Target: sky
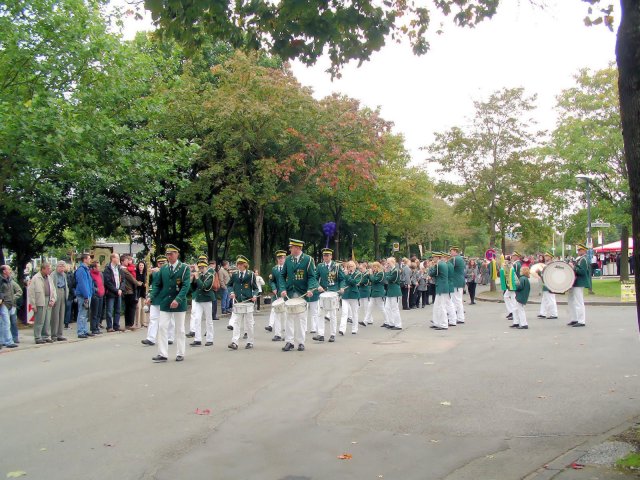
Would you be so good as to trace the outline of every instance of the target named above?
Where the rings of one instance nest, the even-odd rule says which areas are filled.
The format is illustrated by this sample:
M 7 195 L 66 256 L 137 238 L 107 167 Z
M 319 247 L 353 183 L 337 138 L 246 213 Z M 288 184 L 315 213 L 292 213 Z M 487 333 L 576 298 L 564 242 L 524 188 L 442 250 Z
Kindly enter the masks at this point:
M 312 88 L 317 99 L 336 92 L 358 99 L 366 106 L 380 109 L 383 118 L 394 123 L 394 132 L 403 134 L 414 165 L 422 164 L 426 155 L 419 149 L 432 142 L 434 133 L 467 124 L 473 113 L 473 101 L 484 100 L 493 92 L 505 88 L 523 87 L 528 95 L 538 94 L 538 109 L 533 115 L 541 129 L 553 129 L 556 119 L 555 100 L 562 90 L 574 85 L 574 77 L 581 68 L 601 69 L 615 60 L 615 35 L 603 26 L 585 27 L 583 20 L 589 7 L 583 0 L 545 0 L 545 8 L 532 6 L 528 0 L 503 0 L 495 16 L 472 29 L 456 27 L 445 20 L 443 35 L 430 34 L 431 49 L 426 55 L 419 57 L 413 55 L 408 45 L 388 45 L 372 56 L 371 60 L 358 68 L 355 61 L 343 69 L 342 78 L 334 80 L 325 72 L 329 62 L 323 58 L 312 68 L 293 61 L 293 72 L 301 83 Z M 148 22 L 127 20 L 124 38 L 130 38 L 135 30 L 148 29 Z M 436 31 L 439 22 L 433 21 L 431 30 Z

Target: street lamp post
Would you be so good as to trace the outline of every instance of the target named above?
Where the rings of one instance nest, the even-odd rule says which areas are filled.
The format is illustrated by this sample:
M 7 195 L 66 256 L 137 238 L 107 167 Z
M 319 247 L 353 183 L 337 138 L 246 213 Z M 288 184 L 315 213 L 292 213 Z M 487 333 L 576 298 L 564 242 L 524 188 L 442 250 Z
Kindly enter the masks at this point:
M 585 188 L 586 192 L 587 210 L 587 257 L 589 268 L 591 268 L 591 261 L 593 242 L 592 244 L 591 229 L 591 208 L 590 189 L 590 185 L 591 177 L 582 174 L 575 176 L 577 180 L 586 184 Z M 592 288 L 590 288 L 588 293 L 593 294 Z
M 133 216 L 123 215 L 120 220 L 121 225 L 128 228 L 129 238 L 130 239 L 129 246 L 129 254 L 132 255 L 132 227 L 137 227 L 141 225 L 142 219 L 138 216 Z

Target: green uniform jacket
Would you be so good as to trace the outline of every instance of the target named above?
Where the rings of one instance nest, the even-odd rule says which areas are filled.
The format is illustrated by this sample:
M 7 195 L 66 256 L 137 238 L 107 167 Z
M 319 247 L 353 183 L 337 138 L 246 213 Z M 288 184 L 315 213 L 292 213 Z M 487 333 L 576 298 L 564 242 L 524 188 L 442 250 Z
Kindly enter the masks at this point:
M 197 302 L 213 302 L 215 293 L 212 289 L 215 271 L 212 269 L 208 269 L 196 279 L 193 280 L 191 284 L 192 294 L 192 299 Z
M 384 278 L 387 282 L 387 290 L 386 297 L 398 297 L 402 296 L 402 293 L 400 285 L 400 272 L 397 267 L 385 273 Z
M 309 255 L 302 253 L 300 257 L 300 261 L 296 264 L 293 256 L 289 255 L 285 261 L 282 276 L 285 283 L 285 288 L 289 297 L 293 298 L 295 293 L 301 296 L 305 295 L 308 291 L 316 289 L 318 286 L 315 264 L 313 260 Z M 307 302 L 317 301 L 317 295 L 311 298 L 304 296 Z
M 447 263 L 441 260 L 437 264 L 429 269 L 429 276 L 435 279 L 435 286 L 436 294 L 448 294 L 449 292 L 448 270 Z
M 373 298 L 381 298 L 385 297 L 386 293 L 385 292 L 385 288 L 383 283 L 384 277 L 384 272 L 379 272 L 377 273 L 372 273 L 369 278 L 371 284 L 371 288 L 370 297 Z
M 454 286 L 454 267 L 452 263 L 446 262 L 445 264 L 447 269 L 448 275 L 448 289 L 449 287 L 448 293 L 453 293 L 455 289 Z
M 362 272 L 356 271 L 353 274 L 345 275 L 346 288 L 343 294 L 343 299 L 360 299 L 359 286 L 363 276 Z
M 363 275 L 359 287 L 359 293 L 361 299 L 368 299 L 371 295 L 371 283 L 370 274 L 363 273 Z
M 253 297 L 257 297 L 259 293 L 254 273 L 252 271 L 248 270 L 244 272 L 244 276 L 241 282 L 240 272 L 234 272 L 226 286 L 232 290 L 228 293 L 234 293 L 236 302 L 243 302 L 252 298 Z
M 516 290 L 516 301 L 523 305 L 527 304 L 530 292 L 530 284 L 529 279 L 525 276 L 521 276 L 519 280 L 519 284 Z
M 316 270 L 316 277 L 319 285 L 326 291 L 331 291 L 336 292 L 340 289 L 345 287 L 345 275 L 343 271 L 337 263 L 332 261 L 328 267 L 324 262 L 317 265 Z
M 168 263 L 162 266 L 160 270 L 153 275 L 153 280 L 151 292 L 151 305 L 159 305 L 160 310 L 164 312 L 186 312 L 187 308 L 187 297 L 190 287 L 190 269 L 184 263 L 177 261 L 175 269 L 172 272 Z M 174 309 L 170 308 L 170 305 L 175 299 L 178 303 L 178 307 Z
M 574 269 L 575 271 L 576 277 L 574 282 L 574 286 L 579 287 L 591 288 L 591 277 L 590 266 L 588 265 L 587 256 L 582 256 L 577 258 Z
M 518 260 L 513 263 L 513 268 L 515 271 L 516 277 L 520 278 L 521 275 L 520 270 L 521 272 L 522 262 L 519 260 Z
M 457 256 L 452 257 L 450 261 L 454 268 L 453 277 L 453 284 L 454 288 L 465 288 L 465 274 L 464 276 L 465 268 L 465 264 L 464 260 L 461 256 L 457 255 Z
M 275 289 L 279 298 L 281 292 L 285 290 L 285 285 L 284 280 L 282 276 L 282 271 L 278 269 L 279 265 L 276 265 L 272 268 L 272 272 L 269 276 L 269 283 L 272 293 Z M 284 266 L 281 268 L 284 269 Z

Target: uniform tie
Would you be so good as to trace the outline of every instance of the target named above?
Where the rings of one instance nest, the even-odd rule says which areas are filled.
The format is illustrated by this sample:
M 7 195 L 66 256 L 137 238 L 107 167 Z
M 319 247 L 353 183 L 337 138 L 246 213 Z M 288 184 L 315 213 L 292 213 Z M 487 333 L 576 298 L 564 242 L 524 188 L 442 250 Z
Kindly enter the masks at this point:
M 240 274 L 240 280 L 242 281 L 244 277 L 244 273 L 242 271 Z
M 174 270 L 174 266 L 172 265 L 170 265 L 170 270 L 172 274 Z

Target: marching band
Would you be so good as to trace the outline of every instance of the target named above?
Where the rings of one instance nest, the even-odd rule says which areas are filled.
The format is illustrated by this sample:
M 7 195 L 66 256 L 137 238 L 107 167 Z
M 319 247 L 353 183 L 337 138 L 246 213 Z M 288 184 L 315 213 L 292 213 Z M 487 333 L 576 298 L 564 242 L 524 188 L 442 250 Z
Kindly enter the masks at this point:
M 271 271 L 268 282 L 272 296 L 272 306 L 266 330 L 274 333 L 273 341 L 285 341 L 282 351 L 305 351 L 307 326 L 314 342 L 325 342 L 325 318 L 329 323 L 329 343 L 335 342 L 337 334 L 344 335 L 350 322 L 352 335 L 357 335 L 359 328 L 373 324 L 373 311 L 379 312 L 383 319 L 382 327 L 394 330 L 403 330 L 400 308 L 404 289 L 411 293 L 411 286 L 401 282 L 403 277 L 394 257 L 373 263 L 349 261 L 340 263 L 333 260 L 333 251 L 328 248 L 322 250 L 323 261 L 316 266 L 313 258 L 303 252 L 304 241 L 289 239 L 289 254 L 284 250 L 275 251 L 276 262 Z M 205 345 L 212 346 L 214 338 L 212 305 L 216 272 L 209 265 L 206 256 L 200 256 L 189 274 L 189 266 L 179 261 L 179 250 L 173 245 L 167 245 L 165 254 L 156 258 L 158 267 L 152 271 L 152 285 L 147 303 L 150 309 L 149 337 L 141 342 L 146 345 L 158 345 L 158 354 L 152 359 L 158 363 L 166 361 L 174 330 L 178 344 L 176 360 L 183 361 L 185 352 L 185 337 L 195 338 L 190 346 L 202 346 L 202 319 L 206 323 Z M 592 285 L 586 245 L 577 245 L 579 255 L 573 263 L 555 261 L 551 252 L 545 252 L 544 261 L 531 266 L 524 264 L 522 255 L 516 251 L 501 259 L 499 274 L 507 316 L 513 328 L 525 330 L 529 328 L 524 307 L 528 301 L 531 289 L 529 276 L 539 277 L 542 282 L 542 300 L 538 318 L 558 319 L 558 312 L 555 293 L 568 293 L 569 327 L 584 327 L 586 323 L 583 289 Z M 463 299 L 466 264 L 459 247 L 451 246 L 448 253 L 433 251 L 430 259 L 421 263 L 420 276 L 433 285 L 434 293 L 431 328 L 439 331 L 466 324 Z M 259 294 L 255 273 L 249 270 L 249 260 L 242 254 L 236 258 L 237 271 L 232 274 L 227 284 L 233 305 L 229 326 L 233 331 L 229 349 L 237 350 L 242 331 L 246 340 L 245 349 L 254 348 L 254 305 Z M 192 291 L 192 307 L 189 333 L 184 334 L 184 319 L 186 312 L 186 296 Z M 494 250 L 490 250 L 493 271 L 490 282 L 497 278 Z M 341 307 L 341 316 L 338 324 L 338 311 Z

